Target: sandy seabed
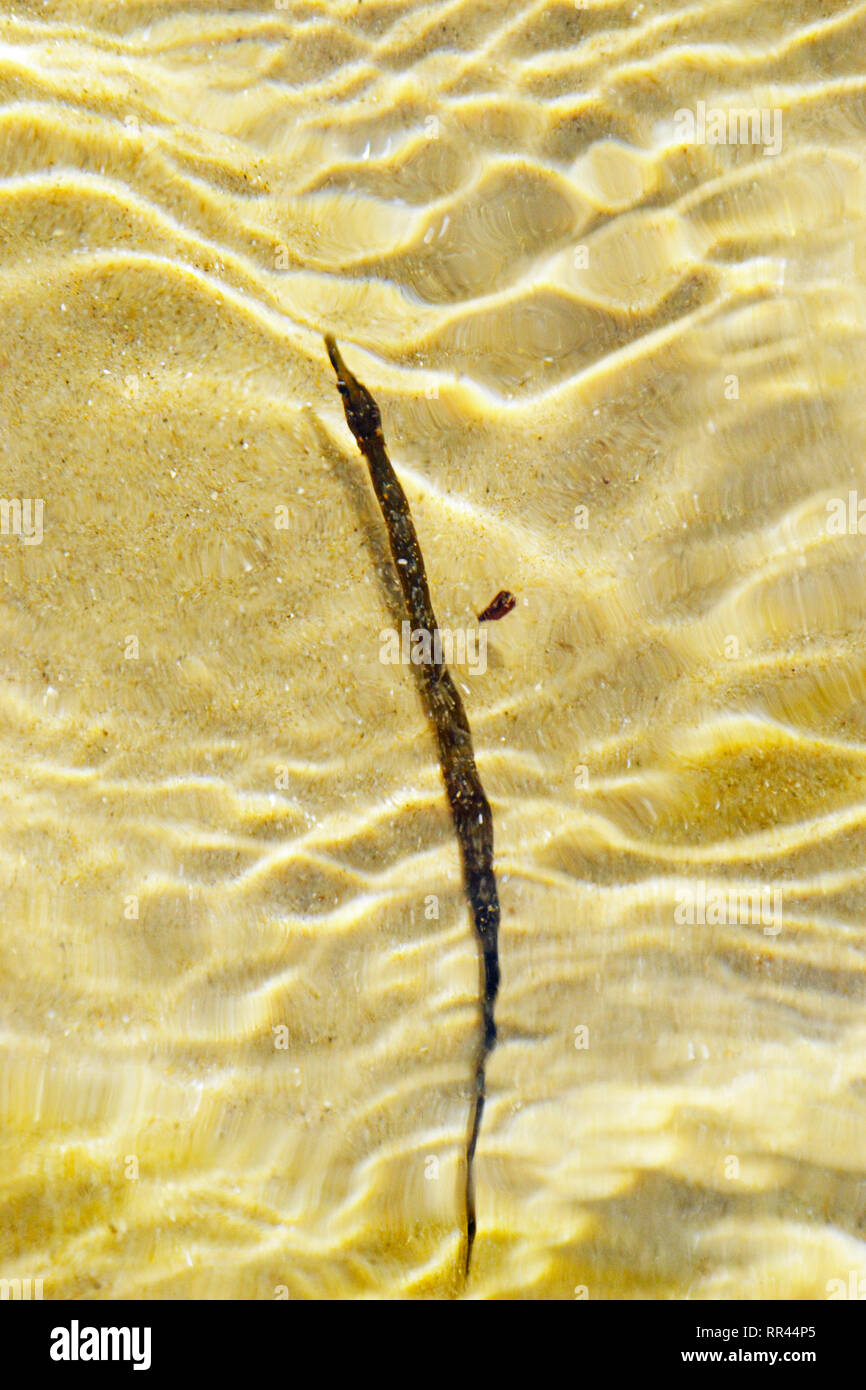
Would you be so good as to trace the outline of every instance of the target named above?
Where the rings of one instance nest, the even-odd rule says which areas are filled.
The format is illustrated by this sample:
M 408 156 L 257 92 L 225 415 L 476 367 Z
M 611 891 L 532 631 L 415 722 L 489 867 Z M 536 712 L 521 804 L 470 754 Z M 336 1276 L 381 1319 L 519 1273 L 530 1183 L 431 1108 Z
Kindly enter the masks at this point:
M 478 1233 L 470 1292 L 486 1298 L 825 1299 L 829 1282 L 866 1268 L 866 855 L 866 569 L 858 506 L 866 491 L 866 11 L 852 3 L 625 3 L 507 0 L 256 5 L 13 3 L 0 19 L 0 495 L 43 505 L 0 542 L 0 889 L 0 1276 L 44 1278 L 45 1298 L 445 1297 L 460 1290 L 461 1169 L 478 1005 L 476 952 L 435 748 L 410 667 L 381 661 L 382 633 L 404 618 L 381 518 L 345 422 L 320 335 L 329 330 L 380 403 L 391 455 L 410 500 L 441 626 L 465 632 L 499 588 L 518 595 L 516 611 L 489 628 L 485 671 L 456 667 L 493 813 L 502 911 L 499 1027 L 477 1160 Z M 689 142 L 678 111 L 778 111 L 782 145 Z

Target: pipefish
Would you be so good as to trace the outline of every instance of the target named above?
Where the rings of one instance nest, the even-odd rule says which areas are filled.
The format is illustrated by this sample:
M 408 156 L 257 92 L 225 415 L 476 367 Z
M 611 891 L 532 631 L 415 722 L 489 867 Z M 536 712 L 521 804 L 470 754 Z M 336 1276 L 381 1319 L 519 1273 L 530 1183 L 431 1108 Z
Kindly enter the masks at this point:
M 465 1250 L 464 1277 L 468 1277 L 476 1229 L 474 1160 L 486 1096 L 486 1064 L 497 1038 L 494 1011 L 500 980 L 498 941 L 500 910 L 494 867 L 492 812 L 477 772 L 470 729 L 461 697 L 444 661 L 432 661 L 415 665 L 424 704 L 437 736 L 441 771 L 461 855 L 464 885 L 479 946 L 481 980 L 481 1025 L 476 1047 L 472 1095 L 465 1154 Z M 432 640 L 439 627 L 432 606 L 423 558 L 405 493 L 393 469 L 385 447 L 379 408 L 372 395 L 346 367 L 332 335 L 326 335 L 324 340 L 343 403 L 348 426 L 366 460 L 370 477 L 388 532 L 390 547 L 411 626 L 429 632 L 431 652 L 439 646 Z

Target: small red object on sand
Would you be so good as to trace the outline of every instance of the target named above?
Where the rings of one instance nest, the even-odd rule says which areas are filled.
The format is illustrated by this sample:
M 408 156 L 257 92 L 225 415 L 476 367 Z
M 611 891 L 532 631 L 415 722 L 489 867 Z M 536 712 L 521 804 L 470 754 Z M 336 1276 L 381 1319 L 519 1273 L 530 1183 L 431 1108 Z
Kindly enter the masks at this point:
M 499 592 L 489 605 L 478 615 L 478 621 L 498 620 L 511 611 L 516 605 L 517 600 L 512 593 L 503 590 Z

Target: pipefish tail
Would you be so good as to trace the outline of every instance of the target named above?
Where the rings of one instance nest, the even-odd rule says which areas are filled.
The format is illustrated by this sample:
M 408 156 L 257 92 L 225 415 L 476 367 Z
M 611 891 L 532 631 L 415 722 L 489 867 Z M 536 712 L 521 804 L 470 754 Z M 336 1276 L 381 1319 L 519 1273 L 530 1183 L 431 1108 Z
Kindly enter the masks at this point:
M 481 1025 L 477 1043 L 465 1158 L 465 1251 L 464 1276 L 468 1276 L 476 1231 L 474 1161 L 486 1095 L 486 1063 L 497 1039 L 494 1012 L 500 979 L 498 944 L 500 910 L 494 867 L 492 814 L 476 768 L 470 728 L 460 694 L 444 662 L 432 660 L 415 666 L 424 703 L 436 733 L 441 769 L 461 856 L 465 889 L 479 946 L 481 981 Z M 412 630 L 424 629 L 430 636 L 429 651 L 442 650 L 433 637 L 439 628 L 432 607 L 423 558 L 406 496 L 389 460 L 382 432 L 380 410 L 371 394 L 346 367 L 333 337 L 327 334 L 325 343 L 344 405 L 348 425 L 365 460 L 388 533 L 390 546 Z

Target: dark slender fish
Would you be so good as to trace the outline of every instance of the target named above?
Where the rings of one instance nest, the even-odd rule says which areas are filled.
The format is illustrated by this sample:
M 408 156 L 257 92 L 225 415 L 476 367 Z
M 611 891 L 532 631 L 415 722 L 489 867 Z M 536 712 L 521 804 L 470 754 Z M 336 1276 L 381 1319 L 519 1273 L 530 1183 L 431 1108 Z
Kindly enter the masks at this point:
M 475 762 L 470 729 L 462 701 L 445 663 L 433 661 L 415 665 L 426 707 L 436 732 L 442 773 L 461 854 L 465 887 L 479 943 L 483 981 L 480 1032 L 475 1059 L 474 1088 L 466 1148 L 465 1185 L 466 1246 L 464 1272 L 468 1277 L 476 1227 L 474 1177 L 474 1159 L 486 1095 L 486 1062 L 496 1042 L 494 1009 L 500 978 L 498 954 L 499 902 L 493 867 L 492 813 L 482 787 Z M 324 339 L 344 406 L 347 422 L 365 459 L 388 532 L 391 548 L 412 630 L 425 629 L 430 635 L 431 651 L 437 650 L 433 639 L 438 627 L 431 603 L 423 559 L 405 494 L 388 458 L 383 437 L 379 409 L 370 392 L 348 370 L 330 334 Z
M 508 591 L 499 592 L 491 602 L 478 616 L 478 622 L 497 620 L 503 617 L 515 607 L 517 601 L 514 595 Z

